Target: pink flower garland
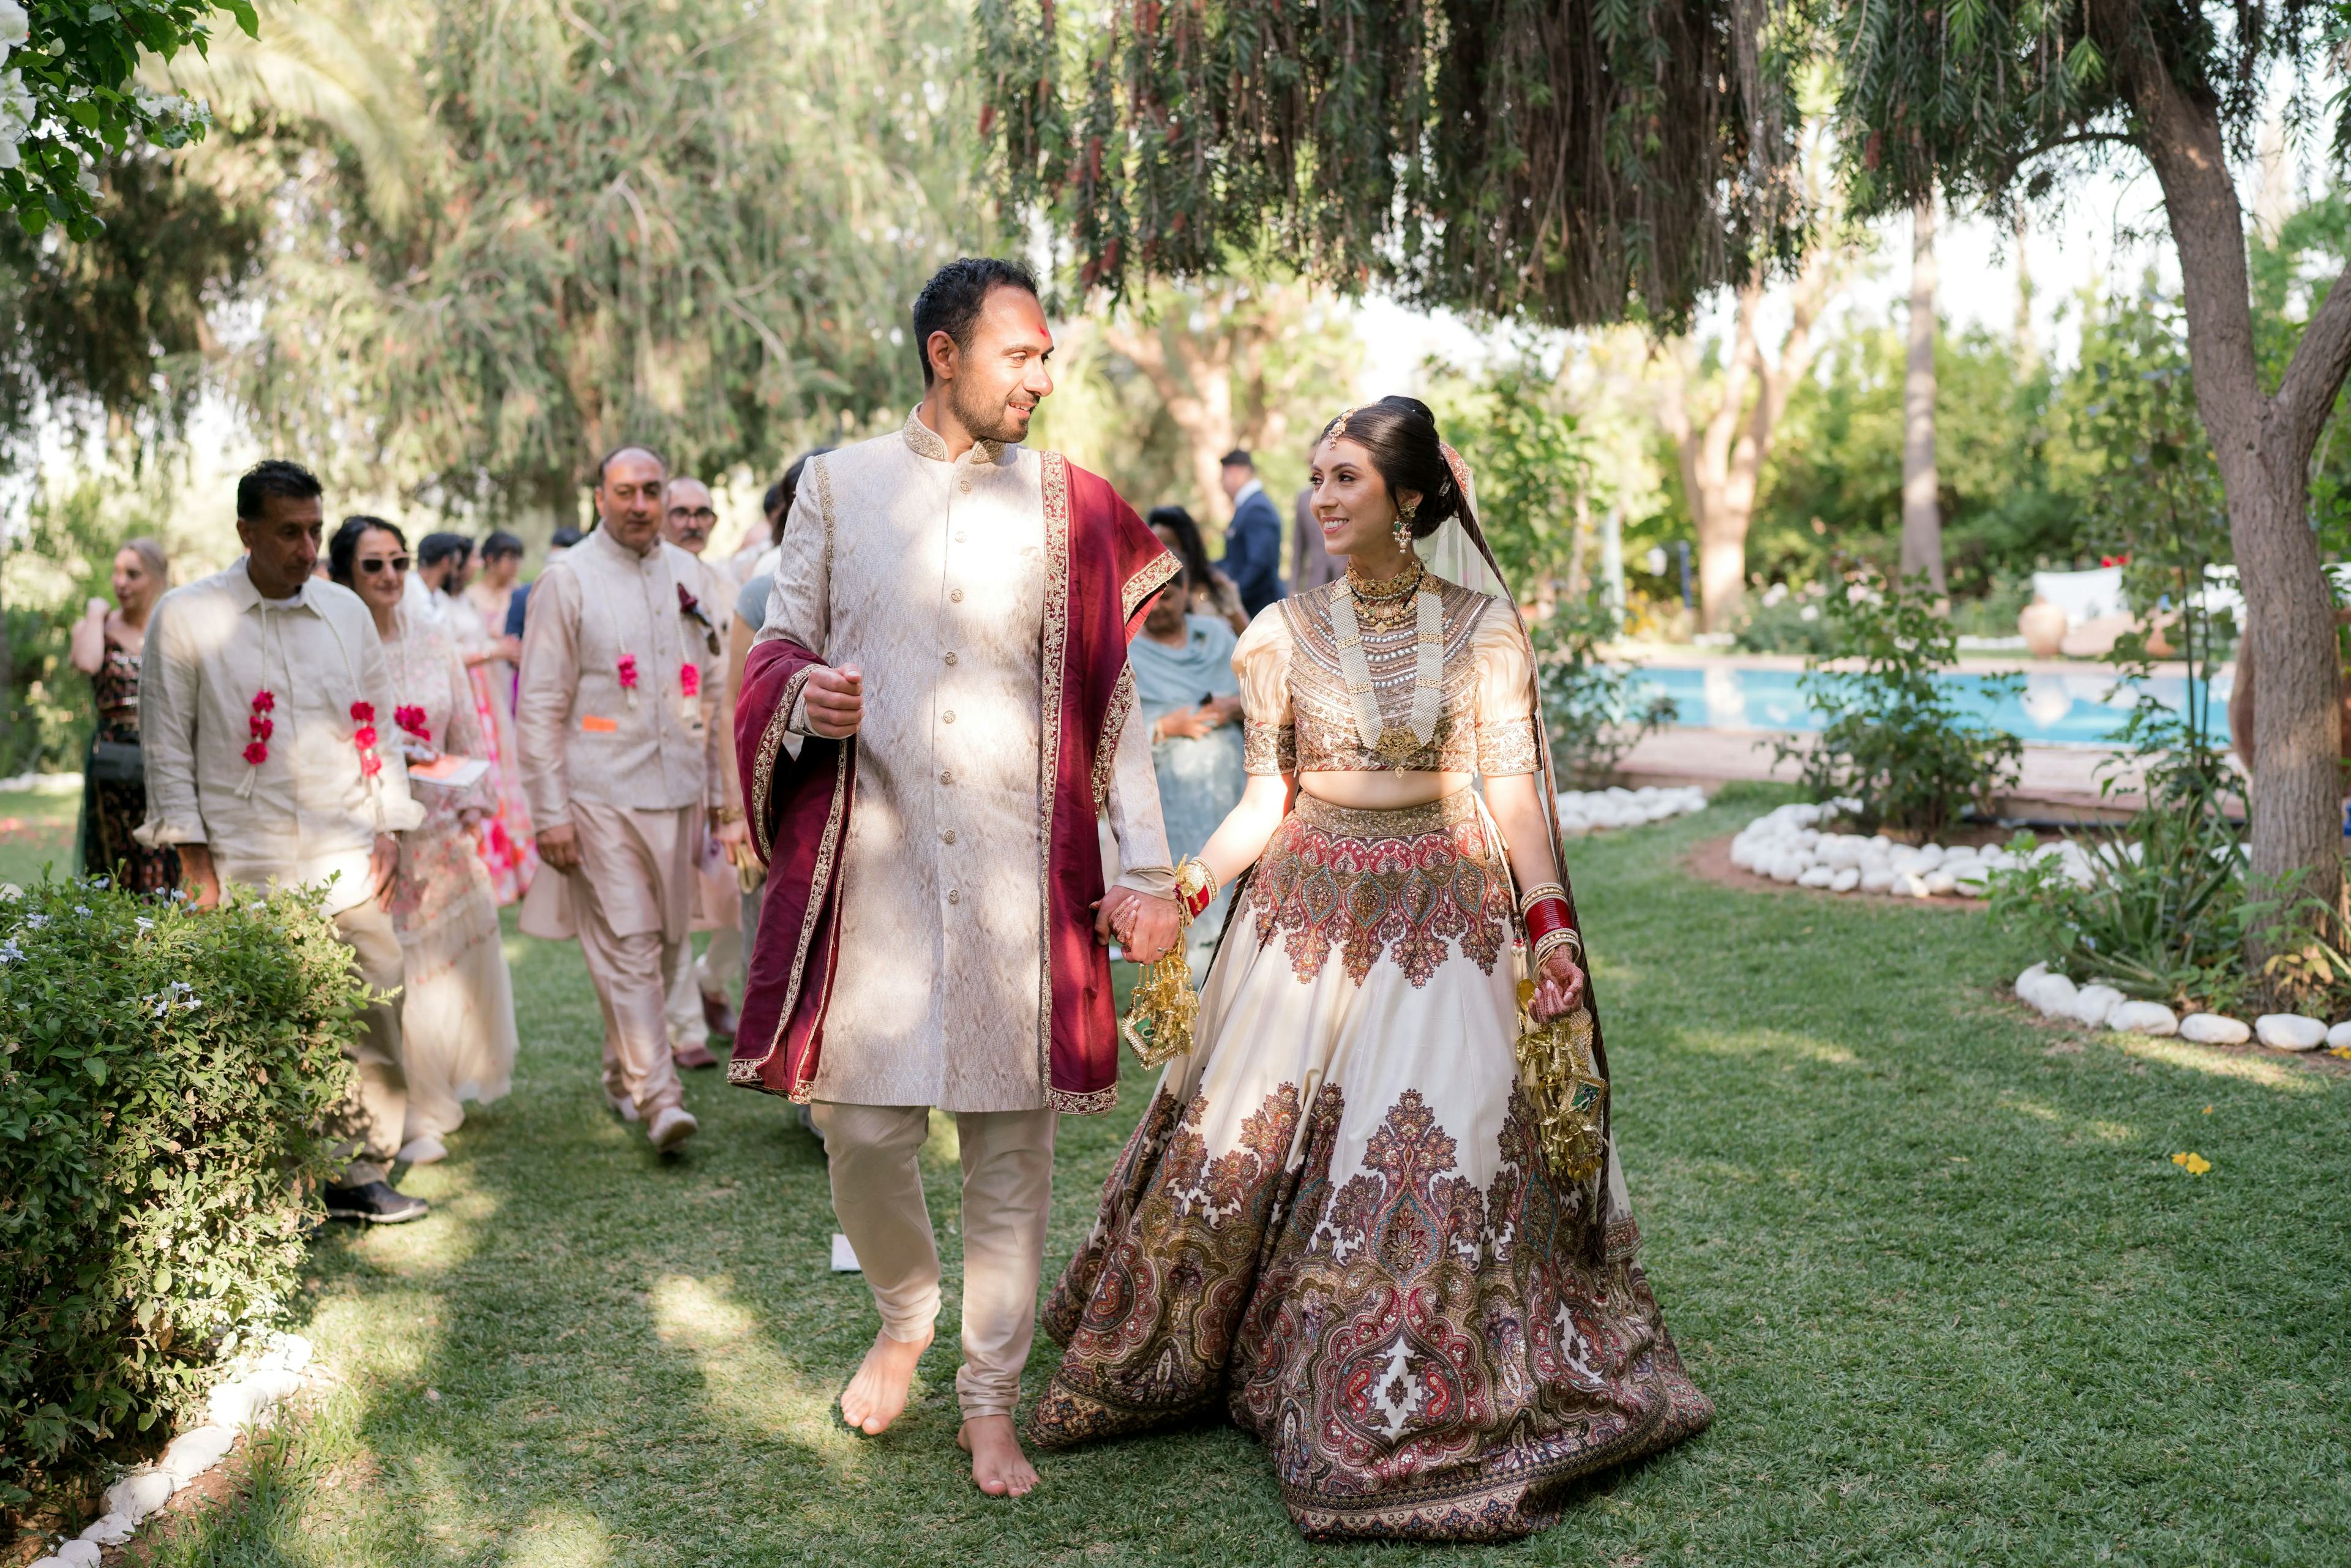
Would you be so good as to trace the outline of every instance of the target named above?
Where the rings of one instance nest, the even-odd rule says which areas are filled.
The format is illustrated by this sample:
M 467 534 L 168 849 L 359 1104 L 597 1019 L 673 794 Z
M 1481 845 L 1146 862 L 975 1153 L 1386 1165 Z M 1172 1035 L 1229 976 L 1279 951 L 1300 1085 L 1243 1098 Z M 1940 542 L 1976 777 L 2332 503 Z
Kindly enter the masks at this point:
M 275 695 L 266 688 L 257 692 L 251 700 L 248 724 L 250 738 L 243 752 L 243 758 L 250 766 L 257 768 L 269 755 L 267 742 L 274 732 L 274 721 L 266 716 L 275 708 Z
M 633 653 L 622 653 L 617 657 L 615 668 L 618 680 L 625 694 L 632 709 L 636 706 L 636 692 L 639 682 L 637 661 Z
M 429 744 L 431 737 L 424 709 L 419 705 L 402 705 L 395 708 L 395 723 L 400 729 L 422 741 Z
M 683 695 L 688 698 L 698 697 L 702 679 L 698 667 L 690 661 L 680 666 L 680 685 Z
M 381 772 L 382 764 L 375 750 L 379 737 L 374 726 L 375 712 L 371 703 L 362 701 L 352 704 L 350 708 L 350 716 L 358 727 L 352 737 L 352 743 L 359 752 L 362 777 L 371 780 Z

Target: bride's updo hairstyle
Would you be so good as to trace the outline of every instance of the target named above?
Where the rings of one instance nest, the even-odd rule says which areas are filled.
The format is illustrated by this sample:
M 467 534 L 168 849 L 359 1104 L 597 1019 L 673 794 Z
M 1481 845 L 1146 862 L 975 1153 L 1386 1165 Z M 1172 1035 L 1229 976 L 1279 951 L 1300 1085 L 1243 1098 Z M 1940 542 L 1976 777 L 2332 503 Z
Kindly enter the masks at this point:
M 1467 502 L 1444 455 L 1434 415 L 1425 403 L 1405 396 L 1394 395 L 1350 410 L 1330 422 L 1317 441 L 1318 447 L 1338 434 L 1364 447 L 1392 497 L 1405 491 L 1418 492 L 1423 497 L 1410 527 L 1415 538 L 1427 538 L 1448 518 L 1468 513 Z

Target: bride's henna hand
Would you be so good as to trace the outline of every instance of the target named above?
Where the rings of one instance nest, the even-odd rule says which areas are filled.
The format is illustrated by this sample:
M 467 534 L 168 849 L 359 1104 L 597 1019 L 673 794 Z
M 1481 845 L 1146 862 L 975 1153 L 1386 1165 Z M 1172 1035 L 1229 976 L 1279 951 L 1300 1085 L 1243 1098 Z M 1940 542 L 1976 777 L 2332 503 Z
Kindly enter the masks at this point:
M 1530 1008 L 1536 1023 L 1547 1024 L 1575 1010 L 1583 1002 L 1586 990 L 1586 977 L 1583 970 L 1562 950 L 1555 950 L 1547 956 L 1536 977 L 1535 991 Z

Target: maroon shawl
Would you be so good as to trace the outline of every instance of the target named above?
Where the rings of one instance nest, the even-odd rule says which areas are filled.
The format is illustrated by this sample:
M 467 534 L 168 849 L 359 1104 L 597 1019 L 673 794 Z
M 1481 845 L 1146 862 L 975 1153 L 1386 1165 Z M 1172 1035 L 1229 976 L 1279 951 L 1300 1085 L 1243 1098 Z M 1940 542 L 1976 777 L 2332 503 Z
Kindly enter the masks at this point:
M 1051 1107 L 1075 1113 L 1108 1110 L 1115 1102 L 1118 1038 L 1107 952 L 1094 939 L 1093 908 L 1105 894 L 1095 818 L 1106 793 L 1119 734 L 1135 702 L 1126 648 L 1149 599 L 1176 573 L 1178 564 L 1108 482 L 1051 453 L 1041 454 L 1047 562 L 1041 653 L 1040 775 L 1048 834 L 1040 891 L 1049 1006 L 1044 1022 Z M 818 652 L 778 638 L 754 645 L 736 707 L 738 764 L 755 846 L 769 870 L 728 1081 L 806 1103 L 818 1071 L 831 979 L 841 960 L 839 900 L 856 782 L 856 742 L 803 738 L 797 759 L 783 747 L 789 717 L 810 673 L 823 662 Z

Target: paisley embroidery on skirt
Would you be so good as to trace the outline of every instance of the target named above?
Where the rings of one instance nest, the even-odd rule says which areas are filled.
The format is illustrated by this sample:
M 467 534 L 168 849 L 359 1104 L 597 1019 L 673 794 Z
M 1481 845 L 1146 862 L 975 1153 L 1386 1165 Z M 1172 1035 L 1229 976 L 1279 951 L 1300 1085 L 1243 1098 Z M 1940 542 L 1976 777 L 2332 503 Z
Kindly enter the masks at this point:
M 1503 1539 L 1551 1523 L 1571 1478 L 1676 1442 L 1706 1426 L 1712 1406 L 1687 1378 L 1637 1264 L 1599 1261 L 1570 1240 L 1588 1228 L 1582 1192 L 1549 1181 L 1524 1098 L 1513 1090 L 1493 1182 L 1482 1189 L 1458 1173 L 1457 1145 L 1417 1091 L 1404 1091 L 1368 1141 L 1362 1169 L 1333 1188 L 1330 1170 L 1346 1106 L 1336 1086 L 1315 1095 L 1298 1167 L 1281 1165 L 1301 1112 L 1295 1086 L 1282 1083 L 1248 1120 L 1238 1147 L 1211 1159 L 1198 1131 L 1207 1105 L 1156 1097 L 1104 1190 L 1101 1221 L 1055 1289 L 1043 1326 L 1068 1352 L 1028 1425 L 1041 1447 L 1062 1447 L 1165 1424 L 1226 1399 L 1233 1419 L 1270 1446 L 1286 1506 L 1310 1538 Z
M 1346 810 L 1302 795 L 1259 863 L 1249 887 L 1260 946 L 1281 936 L 1294 972 L 1302 982 L 1319 976 L 1334 946 L 1340 950 L 1349 978 L 1360 985 L 1384 952 L 1418 988 L 1426 985 L 1447 956 L 1448 939 L 1489 976 L 1516 924 L 1507 873 L 1490 848 L 1471 797 L 1465 791 L 1430 805 L 1395 811 Z

